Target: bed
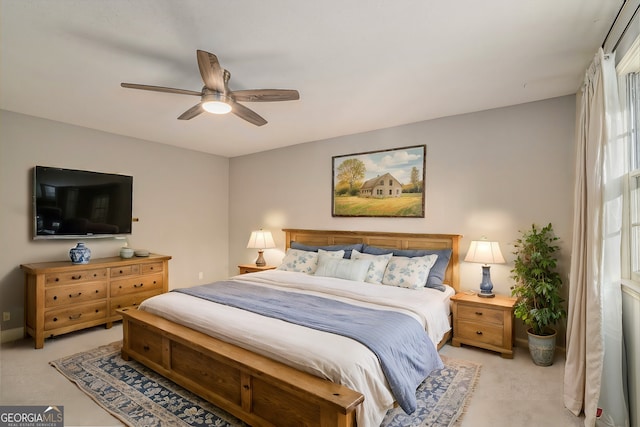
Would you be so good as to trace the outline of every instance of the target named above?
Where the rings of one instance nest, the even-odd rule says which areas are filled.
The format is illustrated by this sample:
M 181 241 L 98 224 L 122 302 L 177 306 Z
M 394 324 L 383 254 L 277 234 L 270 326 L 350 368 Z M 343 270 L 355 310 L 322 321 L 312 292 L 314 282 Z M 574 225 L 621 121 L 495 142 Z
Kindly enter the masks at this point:
M 310 356 L 304 351 L 319 352 L 325 347 L 344 349 L 349 338 L 341 337 L 332 339 L 343 340 L 313 348 L 317 336 L 311 335 L 306 343 L 284 355 L 270 350 L 279 336 L 269 337 L 265 331 L 263 341 L 246 329 L 253 312 L 234 319 L 231 312 L 216 314 L 208 321 L 209 328 L 221 330 L 210 331 L 198 326 L 189 319 L 197 306 L 210 303 L 199 299 L 197 303 L 187 299 L 194 297 L 178 292 L 171 292 L 172 301 L 145 309 L 123 311 L 123 358 L 137 360 L 254 426 L 341 426 L 370 425 L 370 411 L 380 410 L 373 406 L 381 394 L 386 400 L 380 405 L 388 405 L 392 401 L 380 385 L 371 379 L 376 376 L 367 374 L 363 381 L 346 382 L 349 386 L 330 381 L 327 372 L 299 365 L 298 361 Z M 458 249 L 459 235 L 436 234 L 334 231 L 285 229 L 286 249 L 362 244 L 381 249 L 401 251 L 416 250 L 449 251 L 450 259 L 444 272 L 444 282 L 450 286 L 449 295 L 458 289 Z M 309 276 L 301 280 L 317 287 L 320 278 L 293 272 L 272 271 L 234 277 L 227 285 L 253 285 L 256 280 L 278 289 L 297 276 Z M 446 321 L 447 312 L 445 316 L 446 328 L 428 336 L 440 348 L 450 337 L 450 320 Z M 381 294 L 375 298 L 384 297 L 385 286 L 368 286 Z M 342 281 L 339 292 L 349 292 L 351 284 Z M 292 336 L 297 342 L 296 331 L 286 331 L 278 335 Z M 344 354 L 359 353 L 358 347 L 350 347 Z M 237 336 L 247 336 L 248 342 L 236 341 Z M 179 312 L 179 305 L 186 305 L 187 310 Z M 317 290 L 305 290 L 296 293 L 313 293 Z M 363 404 L 365 395 L 369 396 L 367 405 Z M 361 283 L 354 283 L 353 288 L 362 287 Z M 269 330 L 275 327 L 264 321 Z M 340 369 L 331 366 L 320 369 Z M 312 334 L 327 334 L 317 331 Z

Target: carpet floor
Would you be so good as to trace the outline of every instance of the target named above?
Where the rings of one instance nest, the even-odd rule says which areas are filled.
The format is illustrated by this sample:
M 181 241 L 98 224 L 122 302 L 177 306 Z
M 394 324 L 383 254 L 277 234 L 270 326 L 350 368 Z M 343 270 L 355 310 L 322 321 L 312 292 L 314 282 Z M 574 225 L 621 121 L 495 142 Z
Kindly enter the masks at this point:
M 150 427 L 171 426 L 234 427 L 247 426 L 243 422 L 135 361 L 124 361 L 120 356 L 121 341 L 49 362 L 59 371 L 102 407 L 128 426 L 146 426 Z M 441 356 L 446 367 L 433 373 L 417 389 L 418 408 L 412 415 L 406 415 L 400 407 L 389 410 L 383 422 L 383 427 L 448 427 L 453 425 L 463 412 L 467 401 L 470 397 L 480 374 L 480 364 Z

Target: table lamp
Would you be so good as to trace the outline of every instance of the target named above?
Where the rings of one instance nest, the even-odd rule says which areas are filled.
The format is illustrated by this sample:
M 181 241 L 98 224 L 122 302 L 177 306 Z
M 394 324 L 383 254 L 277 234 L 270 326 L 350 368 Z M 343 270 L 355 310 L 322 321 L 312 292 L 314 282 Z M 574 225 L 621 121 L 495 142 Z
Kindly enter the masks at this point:
M 262 267 L 266 265 L 266 262 L 263 256 L 264 249 L 275 248 L 276 246 L 270 231 L 257 230 L 259 231 L 252 231 L 249 241 L 246 248 L 258 249 L 258 257 L 255 262 L 256 266 Z
M 488 298 L 493 297 L 496 295 L 492 292 L 493 286 L 490 275 L 490 266 L 487 264 L 506 263 L 500 250 L 498 242 L 492 242 L 484 240 L 472 241 L 464 261 L 466 262 L 483 263 L 482 270 L 482 281 L 480 285 L 480 292 L 477 296 Z

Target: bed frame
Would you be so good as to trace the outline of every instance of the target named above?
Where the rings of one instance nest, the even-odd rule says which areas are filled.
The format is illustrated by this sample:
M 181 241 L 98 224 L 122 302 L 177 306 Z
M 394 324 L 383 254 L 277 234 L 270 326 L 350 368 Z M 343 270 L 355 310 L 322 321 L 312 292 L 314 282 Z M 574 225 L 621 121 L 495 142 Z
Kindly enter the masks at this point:
M 298 370 L 265 357 L 146 312 L 131 308 L 118 311 L 123 317 L 123 340 L 122 357 L 126 360 L 134 359 L 248 423 L 253 426 L 284 427 L 294 426 L 345 427 L 356 427 L 355 408 L 365 400 L 362 394 L 343 386 Z M 446 283 L 459 290 L 459 241 L 461 235 L 284 229 L 287 250 L 291 241 L 309 245 L 325 245 L 363 243 L 379 247 L 403 249 L 452 249 L 452 255 L 445 277 Z M 439 348 L 450 338 L 448 334 L 438 346 Z

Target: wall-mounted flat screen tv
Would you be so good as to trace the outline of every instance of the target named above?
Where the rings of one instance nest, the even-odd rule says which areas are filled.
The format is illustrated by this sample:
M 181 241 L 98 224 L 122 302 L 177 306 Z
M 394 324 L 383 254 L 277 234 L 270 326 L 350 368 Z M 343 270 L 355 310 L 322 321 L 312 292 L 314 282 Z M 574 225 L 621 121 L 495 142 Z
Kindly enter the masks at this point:
M 36 166 L 34 170 L 33 209 L 34 239 L 104 237 L 131 234 L 132 228 L 132 211 L 133 177 L 124 175 L 40 166 Z

